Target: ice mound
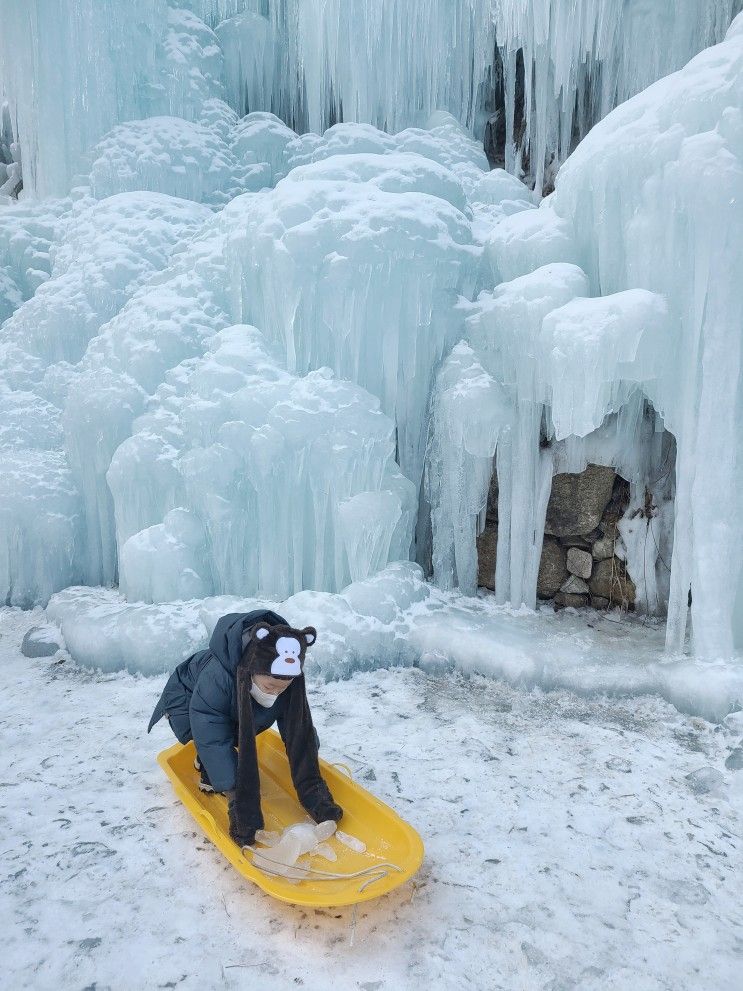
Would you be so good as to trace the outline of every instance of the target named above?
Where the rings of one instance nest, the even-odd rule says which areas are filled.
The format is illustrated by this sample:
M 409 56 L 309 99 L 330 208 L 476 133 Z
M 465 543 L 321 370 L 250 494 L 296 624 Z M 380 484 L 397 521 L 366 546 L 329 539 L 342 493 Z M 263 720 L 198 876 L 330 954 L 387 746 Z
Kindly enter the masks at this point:
M 434 390 L 433 429 L 427 468 L 427 481 L 433 530 L 433 558 L 435 578 L 446 589 L 456 584 L 473 593 L 477 576 L 476 534 L 486 505 L 494 454 L 497 450 L 499 534 L 495 582 L 497 602 L 535 605 L 537 576 L 546 508 L 554 465 L 552 455 L 540 447 L 543 407 L 549 397 L 543 376 L 540 343 L 542 323 L 547 314 L 588 291 L 588 279 L 578 266 L 555 262 L 480 294 L 476 303 L 465 307 L 467 333 L 472 349 L 460 346 L 440 370 Z
M 205 598 L 211 591 L 210 567 L 205 551 L 206 535 L 199 519 L 186 509 L 178 507 L 166 514 L 162 523 L 147 528 L 129 538 L 122 546 L 120 560 L 119 587 L 129 601 L 157 602 Z
M 367 123 L 341 123 L 331 126 L 321 134 L 309 132 L 297 137 L 286 148 L 287 165 L 291 169 L 339 155 L 369 155 L 398 153 L 420 155 L 452 170 L 460 168 L 477 183 L 488 170 L 489 164 L 482 148 L 450 113 L 435 113 L 430 116 L 423 127 L 410 127 L 393 134 Z
M 608 413 L 617 411 L 626 404 L 638 385 L 644 385 L 652 394 L 665 376 L 670 357 L 670 339 L 665 298 L 645 290 L 634 289 L 594 299 L 577 298 L 547 314 L 542 322 L 540 345 L 542 358 L 541 377 L 551 398 L 551 415 L 555 435 L 559 440 L 573 435 L 583 437 L 599 427 Z
M 253 849 L 253 864 L 266 873 L 280 876 L 295 880 L 303 879 L 309 875 L 308 865 L 298 863 L 298 858 L 305 855 L 321 857 L 332 863 L 338 858 L 335 852 L 325 841 L 332 837 L 336 831 L 336 823 L 331 821 L 316 824 L 308 822 L 300 822 L 287 827 L 280 833 L 262 830 L 256 831 L 256 840 L 264 849 Z
M 706 662 L 683 656 L 662 657 L 663 627 L 658 622 L 593 613 L 591 625 L 572 611 L 515 611 L 494 604 L 493 597 L 466 597 L 455 591 L 446 593 L 425 581 L 419 566 L 408 562 L 392 565 L 371 579 L 352 584 L 340 594 L 304 591 L 282 602 L 264 596 L 258 599 L 229 596 L 157 604 L 127 603 L 116 590 L 77 587 L 53 595 L 46 613 L 59 626 L 70 653 L 79 663 L 106 671 L 123 669 L 149 674 L 169 673 L 182 659 L 207 645 L 213 627 L 223 614 L 269 606 L 296 626 L 317 625 L 318 637 L 307 672 L 308 680 L 348 678 L 356 671 L 403 665 L 420 665 L 438 677 L 444 670 L 501 678 L 514 685 L 565 688 L 587 695 L 598 693 L 657 693 L 685 711 L 718 721 L 742 706 L 743 700 L 743 668 L 738 660 Z
M 426 478 L 433 533 L 433 577 L 442 588 L 450 588 L 457 584 L 467 595 L 476 593 L 478 567 L 475 541 L 477 524 L 486 503 L 495 452 L 501 431 L 510 431 L 514 417 L 509 398 L 501 385 L 485 370 L 468 344 L 460 342 L 445 361 L 438 373 L 432 415 L 432 441 L 429 446 Z
M 133 433 L 115 452 L 107 477 L 115 505 L 117 534 L 125 564 L 123 587 L 147 601 L 157 586 L 168 599 L 188 571 L 187 585 L 202 593 L 251 594 L 260 590 L 284 597 L 305 587 L 336 591 L 348 583 L 352 575 L 359 578 L 410 552 L 416 493 L 394 464 L 393 426 L 373 398 L 355 385 L 334 379 L 328 370 L 319 369 L 301 379 L 286 372 L 271 354 L 257 329 L 238 325 L 216 335 L 211 349 L 202 359 L 184 363 L 168 375 L 149 412 L 135 422 Z M 188 506 L 198 519 L 185 525 L 181 512 L 175 539 L 173 513 L 164 528 L 161 522 L 172 506 Z M 173 576 L 158 579 L 172 560 Z
M 657 83 L 606 117 L 580 145 L 559 174 L 556 192 L 536 210 L 524 210 L 498 220 L 484 247 L 495 277 L 506 281 L 467 306 L 467 336 L 473 349 L 467 369 L 444 364 L 434 392 L 434 439 L 430 447 L 432 520 L 448 520 L 433 533 L 439 580 L 472 590 L 472 520 L 485 508 L 484 468 L 466 446 L 487 428 L 490 438 L 482 457 L 496 447 L 499 519 L 495 593 L 499 601 L 533 606 L 545 508 L 554 472 L 581 471 L 588 462 L 613 465 L 630 483 L 632 508 L 625 523 L 627 562 L 642 604 L 669 600 L 668 647 L 678 650 L 684 642 L 690 588 L 694 646 L 701 656 L 730 657 L 743 640 L 739 606 L 743 592 L 743 537 L 734 523 L 741 514 L 739 468 L 743 455 L 737 411 L 743 403 L 743 348 L 738 330 L 743 322 L 743 308 L 735 274 L 743 269 L 742 156 L 743 40 L 736 20 L 726 41 L 694 58 L 681 72 Z M 658 498 L 658 514 L 642 530 L 630 521 L 642 509 L 645 487 Z M 503 401 L 477 367 L 505 389 L 513 412 L 512 427 L 503 431 Z M 659 586 L 658 564 L 673 544 L 669 592 Z M 663 468 L 673 438 L 678 449 L 675 480 L 666 486 Z M 451 487 L 439 479 L 442 463 L 456 466 Z M 671 519 L 675 483 L 675 522 Z M 456 554 L 459 538 L 467 545 Z
M 486 245 L 486 252 L 491 264 L 495 282 L 506 282 L 527 274 L 540 267 L 552 263 L 579 263 L 578 251 L 569 222 L 558 217 L 548 208 L 533 210 L 520 210 L 502 219 L 496 225 Z
M 252 322 L 284 349 L 288 370 L 301 374 L 325 365 L 379 397 L 383 410 L 397 425 L 399 465 L 416 485 L 421 479 L 430 370 L 444 353 L 461 321 L 455 307 L 457 293 L 468 291 L 474 280 L 478 256 L 466 216 L 441 197 L 417 192 L 391 192 L 370 183 L 323 179 L 327 163 L 317 163 L 318 179 L 307 166 L 300 182 L 286 178 L 272 190 L 234 200 L 223 211 L 222 220 L 227 238 L 227 257 L 240 288 L 238 318 Z M 358 162 L 359 178 L 369 174 L 367 158 Z M 349 158 L 342 166 L 356 169 Z
M 385 154 L 356 153 L 347 155 L 334 155 L 307 166 L 297 166 L 286 176 L 286 182 L 313 180 L 348 182 L 362 182 L 388 192 L 420 192 L 441 198 L 462 212 L 468 212 L 467 200 L 461 183 L 451 170 L 429 158 L 415 153 L 390 151 Z
M 80 539 L 81 516 L 79 495 L 63 454 L 59 451 L 24 448 L 14 445 L 0 447 L 0 559 L 0 593 L 5 604 L 29 608 L 40 602 L 46 602 L 54 590 L 79 580 L 76 552 Z
M 6 268 L 0 268 L 0 324 L 18 308 L 23 301 L 23 296 L 19 287 L 12 275 Z
M 171 258 L 169 265 L 148 284 L 141 288 L 91 342 L 82 361 L 71 378 L 64 401 L 65 444 L 70 465 L 75 472 L 84 502 L 86 535 L 82 550 L 84 580 L 94 584 L 115 582 L 117 573 L 117 552 L 113 505 L 106 477 L 115 449 L 130 435 L 133 421 L 144 411 L 148 395 L 155 391 L 169 369 L 205 353 L 214 334 L 230 324 L 226 310 L 228 281 L 222 257 L 222 238 L 216 234 L 211 219 L 189 244 Z
M 59 217 L 70 209 L 71 201 L 46 199 L 39 201 L 27 200 L 21 203 L 12 202 L 0 208 L 0 282 L 7 287 L 6 306 L 10 307 L 0 321 L 6 318 L 24 301 L 30 298 L 39 286 L 49 278 L 51 270 L 50 248 L 55 236 L 55 230 Z
M 465 305 L 468 337 L 475 350 L 463 343 L 455 349 L 439 371 L 434 392 L 432 439 L 428 450 L 427 489 L 432 510 L 434 576 L 443 588 L 457 586 L 473 595 L 477 581 L 476 533 L 482 527 L 495 455 L 498 478 L 498 544 L 494 582 L 498 602 L 534 607 L 546 511 L 553 473 L 581 472 L 589 462 L 614 465 L 633 486 L 634 503 L 641 506 L 646 484 L 658 477 L 667 452 L 661 442 L 664 426 L 643 404 L 641 388 L 651 395 L 665 378 L 670 337 L 666 302 L 659 295 L 638 289 L 596 298 L 586 297 L 590 285 L 584 271 L 569 263 L 553 263 L 481 293 L 475 304 Z M 637 539 L 629 563 L 643 603 L 662 602 L 653 579 L 658 556 L 666 542 L 666 524 L 657 519 L 656 552 L 651 563 L 641 556 Z
M 505 202 L 522 202 L 526 205 L 533 205 L 529 188 L 515 176 L 498 167 L 485 173 L 480 179 L 470 194 L 471 202 L 497 206 Z
M 159 193 L 135 192 L 118 194 L 100 202 L 85 203 L 64 218 L 64 227 L 52 250 L 51 278 L 39 287 L 34 296 L 20 307 L 4 325 L 0 356 L 9 381 L 19 387 L 36 384 L 50 363 L 79 361 L 89 341 L 104 323 L 120 309 L 134 290 L 156 271 L 164 267 L 175 245 L 198 229 L 210 214 L 205 207 Z
M 213 128 L 176 117 L 159 116 L 118 125 L 99 142 L 91 154 L 90 194 L 97 199 L 132 190 L 148 190 L 208 204 L 222 204 L 246 189 L 237 176 L 237 164 L 228 145 Z
M 8 210 L 22 236 L 8 239 L 8 252 L 17 250 L 17 270 L 33 261 L 43 265 L 42 247 L 51 273 L 31 298 L 18 307 L 3 325 L 0 352 L 4 383 L 2 406 L 10 408 L 3 427 L 3 443 L 14 451 L 14 467 L 4 479 L 8 489 L 2 530 L 9 547 L 17 547 L 10 556 L 25 575 L 30 565 L 17 563 L 21 548 L 39 572 L 35 582 L 13 580 L 13 572 L 3 572 L 0 593 L 18 603 L 45 602 L 51 592 L 73 581 L 114 579 L 113 566 L 101 571 L 101 544 L 112 541 L 113 533 L 99 526 L 98 514 L 87 512 L 85 472 L 93 474 L 103 458 L 107 470 L 110 457 L 104 438 L 113 435 L 119 443 L 141 399 L 141 390 L 132 393 L 130 378 L 125 398 L 113 406 L 100 401 L 105 393 L 111 399 L 110 370 L 100 368 L 83 386 L 90 411 L 92 397 L 98 397 L 95 415 L 87 420 L 87 433 L 65 420 L 63 449 L 61 408 L 80 376 L 73 363 L 81 357 L 89 341 L 140 286 L 166 265 L 177 243 L 193 234 L 212 214 L 206 207 L 157 193 L 137 192 L 116 195 L 100 202 L 83 201 L 59 220 L 53 242 L 41 240 L 49 231 L 54 210 L 46 213 Z M 34 526 L 29 524 L 32 505 L 36 514 Z M 123 428 L 116 407 L 125 411 Z
M 283 175 L 287 168 L 287 149 L 291 142 L 297 139 L 297 135 L 272 113 L 257 111 L 248 114 L 238 121 L 231 134 L 231 147 L 236 158 L 247 165 L 255 163 L 264 163 L 269 166 L 272 185 Z
M 165 29 L 157 52 L 158 64 L 158 81 L 165 91 L 167 111 L 170 115 L 190 119 L 196 118 L 206 102 L 222 96 L 223 55 L 216 35 L 200 18 L 190 11 L 171 4 L 167 8 Z
M 173 602 L 163 605 L 128 604 L 116 590 L 72 585 L 50 597 L 47 615 L 66 632 L 65 641 L 70 655 L 85 666 L 107 672 L 123 670 L 150 675 L 172 669 L 181 660 L 208 645 L 209 633 L 201 617 L 201 603 L 197 600 Z M 220 601 L 218 607 L 226 613 L 235 610 L 239 603 L 232 599 Z M 238 605 L 247 611 L 262 606 L 259 601 L 244 599 Z

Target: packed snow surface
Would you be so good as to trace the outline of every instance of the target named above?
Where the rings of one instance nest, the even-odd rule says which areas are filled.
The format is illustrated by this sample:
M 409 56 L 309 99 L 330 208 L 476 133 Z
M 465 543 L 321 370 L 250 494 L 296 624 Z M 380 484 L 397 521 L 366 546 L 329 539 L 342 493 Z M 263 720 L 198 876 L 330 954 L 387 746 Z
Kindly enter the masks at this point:
M 494 991 L 553 987 L 653 991 L 723 991 L 738 985 L 742 915 L 739 893 L 743 799 L 743 721 L 739 712 L 716 726 L 683 714 L 656 698 L 584 699 L 566 691 L 523 690 L 484 678 L 404 669 L 356 673 L 351 680 L 319 684 L 308 661 L 309 697 L 325 760 L 347 764 L 358 780 L 419 830 L 427 851 L 422 868 L 411 882 L 382 899 L 354 908 L 312 911 L 278 903 L 244 880 L 203 836 L 154 760 L 174 740 L 163 723 L 148 737 L 144 730 L 165 679 L 83 671 L 65 655 L 28 660 L 18 652 L 24 630 L 44 613 L 0 612 L 0 656 L 4 677 L 0 716 L 4 747 L 0 897 L 4 926 L 3 982 L 19 991 L 92 986 L 130 991 L 172 983 L 189 991 L 206 987 L 325 990 L 333 974 L 364 991 L 429 987 Z

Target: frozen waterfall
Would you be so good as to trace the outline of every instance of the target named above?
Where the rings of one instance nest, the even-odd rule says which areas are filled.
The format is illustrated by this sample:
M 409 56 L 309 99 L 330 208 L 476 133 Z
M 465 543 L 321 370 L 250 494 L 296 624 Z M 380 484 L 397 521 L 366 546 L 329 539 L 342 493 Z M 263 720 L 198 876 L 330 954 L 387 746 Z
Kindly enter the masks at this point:
M 659 1 L 363 0 L 135 0 L 126 10 L 112 0 L 69 0 L 53 10 L 34 0 L 2 10 L 0 41 L 0 190 L 0 602 L 25 607 L 47 603 L 78 646 L 105 615 L 112 658 L 130 666 L 139 615 L 176 633 L 183 648 L 199 641 L 191 617 L 253 601 L 289 602 L 289 612 L 322 606 L 338 622 L 360 622 L 369 638 L 333 671 L 389 654 L 406 663 L 419 658 L 409 630 L 435 610 L 475 608 L 481 562 L 477 543 L 494 514 L 498 539 L 488 577 L 492 609 L 534 610 L 555 477 L 598 468 L 617 473 L 626 495 L 614 518 L 609 557 L 632 582 L 634 606 L 644 614 L 667 615 L 666 647 L 678 654 L 690 636 L 698 657 L 727 659 L 743 646 L 743 501 L 743 344 L 739 274 L 743 269 L 743 20 L 740 0 Z
M 322 131 L 340 121 L 368 123 L 390 132 L 422 124 L 433 110 L 447 110 L 480 139 L 488 125 L 492 155 L 511 172 L 526 170 L 541 191 L 581 137 L 612 108 L 722 38 L 742 0 L 400 0 L 134 0 L 124 6 L 116 0 L 65 0 L 52 10 L 39 0 L 4 4 L 0 36 L 0 101 L 7 98 L 27 187 L 42 195 L 64 194 L 95 143 L 117 123 L 166 113 L 196 121 L 209 98 L 224 98 L 238 114 L 271 110 L 297 131 Z

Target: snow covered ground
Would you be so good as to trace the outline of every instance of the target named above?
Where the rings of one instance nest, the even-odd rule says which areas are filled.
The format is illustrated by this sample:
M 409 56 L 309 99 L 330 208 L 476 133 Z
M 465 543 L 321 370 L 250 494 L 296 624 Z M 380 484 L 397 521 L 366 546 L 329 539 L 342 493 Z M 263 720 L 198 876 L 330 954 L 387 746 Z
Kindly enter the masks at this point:
M 369 672 L 311 687 L 310 698 L 326 759 L 346 762 L 355 776 L 418 828 L 426 845 L 425 864 L 414 881 L 386 898 L 352 909 L 309 911 L 278 903 L 243 881 L 199 833 L 155 762 L 155 754 L 173 741 L 163 726 L 147 737 L 145 724 L 165 678 L 81 670 L 68 657 L 28 660 L 19 653 L 23 632 L 44 615 L 4 609 L 0 613 L 0 654 L 5 689 L 0 697 L 2 870 L 0 880 L 4 943 L 0 982 L 10 989 L 234 988 L 384 991 L 395 988 L 618 991 L 712 991 L 739 987 L 743 959 L 743 910 L 740 899 L 743 769 L 743 715 L 737 712 L 718 725 L 681 713 L 655 696 L 584 699 L 564 690 L 523 689 L 475 675 L 429 674 L 411 667 Z

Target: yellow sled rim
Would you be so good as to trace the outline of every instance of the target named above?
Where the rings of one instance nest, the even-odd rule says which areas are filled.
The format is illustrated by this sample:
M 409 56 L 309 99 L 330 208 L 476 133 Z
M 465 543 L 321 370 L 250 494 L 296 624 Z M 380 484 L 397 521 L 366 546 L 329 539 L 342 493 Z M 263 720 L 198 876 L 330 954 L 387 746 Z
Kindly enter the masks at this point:
M 192 742 L 184 746 L 178 743 L 159 754 L 158 762 L 172 782 L 176 793 L 206 835 L 241 874 L 271 896 L 286 903 L 315 907 L 336 907 L 369 901 L 388 893 L 408 881 L 418 870 L 423 860 L 424 848 L 419 833 L 390 808 L 336 767 L 320 759 L 322 775 L 345 814 L 338 828 L 366 844 L 365 853 L 355 852 L 334 837 L 328 841 L 338 857 L 334 863 L 316 855 L 300 859 L 318 873 L 294 883 L 282 877 L 272 876 L 253 866 L 249 847 L 244 852 L 229 838 L 227 803 L 223 796 L 199 791 L 199 774 L 194 768 L 195 748 Z M 262 805 L 266 830 L 281 830 L 295 822 L 311 821 L 297 800 L 283 743 L 275 731 L 265 731 L 257 737 Z M 257 846 L 269 856 L 271 850 Z M 328 875 L 343 874 L 339 879 Z

